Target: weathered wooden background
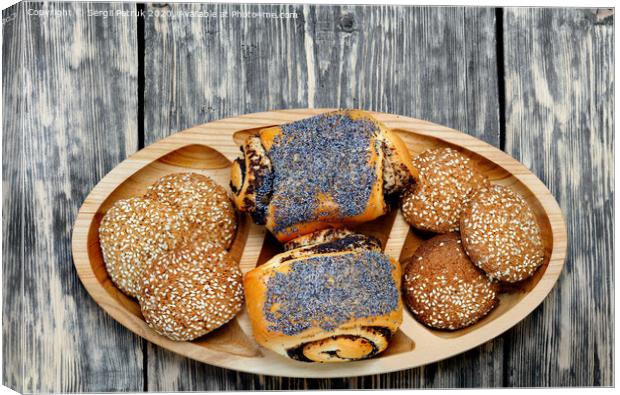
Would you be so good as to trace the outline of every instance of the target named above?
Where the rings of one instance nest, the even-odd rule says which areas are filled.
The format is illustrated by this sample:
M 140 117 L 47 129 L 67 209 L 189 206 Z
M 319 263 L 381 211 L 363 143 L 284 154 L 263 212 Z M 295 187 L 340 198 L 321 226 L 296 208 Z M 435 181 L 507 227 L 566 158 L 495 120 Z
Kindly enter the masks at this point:
M 433 8 L 380 6 L 225 5 L 143 5 L 112 3 L 29 3 L 3 10 L 3 288 L 3 383 L 22 392 L 152 391 L 262 389 L 553 386 L 613 385 L 613 27 L 613 11 L 606 9 Z M 418 117 L 462 130 L 496 145 L 524 163 L 551 188 L 565 214 L 570 238 L 568 259 L 558 284 L 542 305 L 516 327 L 479 348 L 440 363 L 396 373 L 350 379 L 310 380 L 257 376 L 221 369 L 182 358 L 140 339 L 110 319 L 89 297 L 74 272 L 70 250 L 70 231 L 78 209 L 88 192 L 108 171 L 137 149 L 186 127 L 237 114 L 294 107 L 354 107 Z M 182 10 L 296 12 L 297 19 L 191 18 Z M 59 15 L 33 15 L 33 10 L 53 11 Z

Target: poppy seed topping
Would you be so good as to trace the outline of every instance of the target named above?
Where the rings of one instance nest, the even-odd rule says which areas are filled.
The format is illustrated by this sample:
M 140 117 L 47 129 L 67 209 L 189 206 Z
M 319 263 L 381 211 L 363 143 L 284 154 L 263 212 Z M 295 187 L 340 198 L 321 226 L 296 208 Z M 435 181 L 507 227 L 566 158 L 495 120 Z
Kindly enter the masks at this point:
M 273 184 L 273 196 L 271 204 L 274 208 L 275 224 L 274 232 L 278 232 L 301 223 L 314 221 L 322 217 L 343 218 L 355 216 L 363 213 L 367 207 L 373 186 L 378 178 L 372 160 L 374 149 L 373 139 L 379 130 L 375 124 L 365 119 L 353 119 L 345 113 L 339 113 L 312 117 L 281 126 L 282 133 L 275 138 L 269 154 L 274 171 Z M 337 212 L 321 211 L 321 198 L 326 196 L 337 205 Z
M 319 255 L 291 263 L 289 270 L 285 273 L 275 272 L 267 281 L 266 299 L 263 309 L 270 330 L 292 335 L 299 333 L 311 327 L 317 326 L 326 331 L 331 331 L 351 320 L 386 315 L 398 308 L 399 296 L 398 287 L 392 275 L 394 266 L 389 257 L 381 253 L 368 251 L 331 255 Z

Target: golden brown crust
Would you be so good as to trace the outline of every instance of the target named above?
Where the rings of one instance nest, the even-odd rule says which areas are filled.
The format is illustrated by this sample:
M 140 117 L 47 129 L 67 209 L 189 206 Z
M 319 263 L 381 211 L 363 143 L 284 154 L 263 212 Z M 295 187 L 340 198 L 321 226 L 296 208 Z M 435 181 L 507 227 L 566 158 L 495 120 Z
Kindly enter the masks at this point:
M 226 190 L 209 177 L 196 173 L 175 173 L 163 177 L 148 188 L 145 197 L 161 202 L 178 210 L 190 223 L 193 227 L 192 236 L 198 238 L 211 240 L 215 243 L 221 244 L 225 248 L 229 248 L 234 238 L 237 226 L 236 217 L 233 205 L 228 196 Z
M 191 244 L 185 244 L 164 255 L 153 264 L 143 271 L 141 291 L 138 297 L 143 315 L 148 325 L 158 333 L 173 340 L 182 341 L 191 340 L 204 335 L 220 327 L 233 318 L 241 310 L 243 303 L 242 276 L 238 266 L 222 247 L 216 246 L 208 248 L 198 248 Z
M 107 211 L 102 220 L 99 229 L 99 240 L 107 271 L 110 277 L 120 290 L 130 296 L 135 297 L 139 290 L 139 281 L 143 270 L 155 259 L 161 254 L 181 243 L 190 228 L 189 222 L 182 217 L 176 209 L 156 201 L 142 198 L 131 198 L 118 201 Z
M 275 126 L 260 130 L 259 135 L 260 140 L 262 145 L 267 152 L 270 150 L 274 142 L 275 138 L 281 134 L 282 130 L 280 126 Z
M 449 148 L 438 148 L 425 151 L 413 160 L 414 166 L 419 170 L 419 176 L 415 185 L 404 193 L 402 198 L 401 207 L 404 217 L 409 224 L 419 229 L 437 233 L 445 233 L 459 230 L 459 221 L 461 210 L 473 191 L 489 185 L 488 179 L 474 168 L 470 160 L 459 152 Z
M 384 256 L 390 267 L 385 278 L 363 277 L 373 279 L 367 287 L 380 287 L 385 292 L 373 292 L 374 288 L 367 288 L 375 297 L 350 300 L 343 294 L 360 290 L 358 280 L 366 266 L 360 263 L 360 267 L 350 263 L 368 256 L 360 252 L 337 252 L 284 261 L 277 256 L 268 262 L 247 273 L 244 280 L 248 314 L 251 320 L 255 339 L 263 346 L 283 355 L 299 360 L 329 362 L 358 359 L 373 356 L 385 349 L 390 336 L 395 332 L 402 321 L 402 303 L 400 299 L 400 266 L 397 261 Z M 342 291 L 332 293 L 325 301 L 330 306 L 318 302 L 322 293 L 331 288 L 336 287 Z M 363 314 L 373 309 L 373 302 L 378 303 L 380 314 Z M 366 341 L 373 341 L 374 351 L 368 355 Z M 328 309 L 331 313 L 328 319 L 321 315 L 321 309 Z M 312 287 L 314 296 L 306 298 L 303 293 Z M 285 319 L 289 311 L 296 311 L 294 320 Z M 329 271 L 332 264 L 338 266 L 350 269 Z M 379 268 L 375 262 L 367 261 L 371 268 Z M 387 302 L 394 303 L 394 308 L 385 308 Z M 346 286 L 342 274 L 347 272 Z M 375 273 L 386 273 L 384 267 Z M 337 320 L 348 315 L 349 319 Z M 324 275 L 325 283 L 320 284 Z M 328 350 L 335 352 L 321 353 Z
M 525 201 L 508 187 L 494 185 L 475 192 L 461 214 L 460 225 L 464 247 L 472 261 L 492 278 L 507 282 L 515 282 L 523 280 L 531 276 L 544 261 L 544 247 L 539 225 L 531 208 Z
M 416 251 L 410 262 L 405 269 L 403 279 L 403 286 L 406 302 L 417 320 L 430 327 L 439 329 L 452 330 L 463 328 L 472 325 L 490 312 L 498 303 L 497 294 L 499 290 L 497 283 L 492 282 L 482 271 L 475 267 L 463 249 L 459 233 L 449 233 L 437 236 L 423 243 Z
M 406 168 L 414 180 L 418 178 L 419 174 L 419 170 L 414 166 L 409 150 L 406 145 L 397 133 L 387 128 L 385 128 L 388 139 L 392 143 L 390 149 L 395 155 L 392 157 L 395 163 L 397 168 Z

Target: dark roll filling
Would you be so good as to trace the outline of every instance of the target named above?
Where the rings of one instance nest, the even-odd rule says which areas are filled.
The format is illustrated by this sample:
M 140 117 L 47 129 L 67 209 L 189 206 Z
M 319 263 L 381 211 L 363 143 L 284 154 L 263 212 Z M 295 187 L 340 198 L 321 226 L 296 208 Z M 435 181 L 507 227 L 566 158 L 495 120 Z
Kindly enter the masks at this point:
M 284 244 L 284 250 L 287 251 L 312 245 L 324 243 L 345 237 L 346 236 L 353 234 L 353 232 L 345 228 L 329 228 L 321 230 L 312 233 L 292 240 Z
M 395 160 L 394 157 L 398 155 L 394 148 L 390 148 L 385 141 L 377 141 L 377 150 L 381 150 L 384 154 L 383 169 L 383 193 L 385 198 L 391 202 L 391 203 L 397 199 L 401 192 L 413 184 L 414 180 L 410 173 L 408 168 L 403 164 Z
M 381 351 L 375 342 L 371 339 L 367 337 L 355 335 L 348 335 L 344 334 L 340 335 L 332 336 L 310 342 L 302 343 L 297 346 L 288 349 L 287 353 L 290 358 L 298 361 L 307 362 L 318 362 L 307 357 L 305 351 L 308 346 L 314 346 L 321 347 L 326 343 L 332 341 L 337 341 L 345 339 L 353 341 L 362 340 L 367 342 L 371 345 L 372 349 L 370 352 L 358 358 L 351 358 L 343 357 L 339 355 L 340 350 L 336 348 L 320 352 L 329 357 L 339 359 L 345 361 L 351 361 L 370 358 L 376 355 Z M 388 328 L 376 326 L 368 326 L 361 328 L 365 331 L 376 336 L 383 337 L 387 343 L 393 334 Z
M 241 148 L 243 154 L 243 158 L 237 158 L 233 165 L 237 165 L 240 169 L 242 177 L 242 181 L 240 189 L 236 187 L 231 183 L 231 189 L 237 196 L 242 191 L 244 184 L 248 183 L 243 201 L 243 205 L 251 216 L 254 222 L 260 225 L 265 225 L 269 205 L 272 196 L 273 182 L 273 174 L 268 157 L 263 148 L 258 137 L 254 136 L 249 139 Z M 253 144 L 258 146 L 258 148 L 252 148 Z
M 233 162 L 233 166 L 237 165 L 240 170 L 241 176 L 240 184 L 239 188 L 233 184 L 232 179 L 229 184 L 229 185 L 233 194 L 238 195 L 242 187 L 245 180 L 246 175 L 245 160 L 242 158 L 238 158 Z
M 344 251 L 353 249 L 357 250 L 361 250 L 382 251 L 381 243 L 376 237 L 359 234 L 353 234 L 344 237 L 344 238 L 321 244 L 314 246 L 309 251 L 312 253 L 321 254 L 333 252 Z
M 299 248 L 294 250 L 289 250 L 289 255 L 282 258 L 282 262 L 284 262 L 306 256 L 345 251 L 374 251 L 379 252 L 382 250 L 381 243 L 376 237 L 359 234 L 352 234 L 344 237 L 343 238 Z
M 255 209 L 249 213 L 256 224 L 265 225 L 268 211 L 269 204 L 271 200 L 272 193 L 273 177 L 273 173 L 261 173 L 256 174 L 253 184 L 248 185 L 248 193 L 256 191 Z

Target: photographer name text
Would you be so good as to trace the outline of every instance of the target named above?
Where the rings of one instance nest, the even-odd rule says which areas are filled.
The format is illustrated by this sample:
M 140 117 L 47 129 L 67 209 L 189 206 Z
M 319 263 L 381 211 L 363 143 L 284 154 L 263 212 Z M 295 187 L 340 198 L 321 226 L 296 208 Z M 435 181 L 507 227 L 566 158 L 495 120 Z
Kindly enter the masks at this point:
M 45 8 L 43 9 L 27 9 L 26 14 L 32 17 L 71 17 L 75 15 L 85 14 L 88 17 L 93 17 L 108 18 L 112 17 L 157 18 L 234 18 L 261 19 L 296 19 L 299 15 L 295 12 L 277 12 L 243 11 L 239 10 L 227 11 L 195 10 L 181 10 L 159 9 L 138 10 L 112 9 L 108 10 L 94 9 L 87 9 L 84 13 L 78 10 Z

